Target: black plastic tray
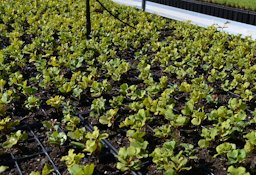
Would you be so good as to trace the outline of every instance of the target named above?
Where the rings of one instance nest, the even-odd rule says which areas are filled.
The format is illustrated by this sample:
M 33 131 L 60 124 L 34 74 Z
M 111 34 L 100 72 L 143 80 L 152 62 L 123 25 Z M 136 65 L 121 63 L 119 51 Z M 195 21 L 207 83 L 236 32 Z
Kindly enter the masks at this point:
M 248 24 L 256 25 L 256 12 L 252 11 L 235 8 L 222 5 L 205 2 L 198 1 L 194 0 L 146 0 L 153 2 L 161 4 L 175 7 L 188 10 L 197 12 L 214 16 L 223 18 L 240 22 Z

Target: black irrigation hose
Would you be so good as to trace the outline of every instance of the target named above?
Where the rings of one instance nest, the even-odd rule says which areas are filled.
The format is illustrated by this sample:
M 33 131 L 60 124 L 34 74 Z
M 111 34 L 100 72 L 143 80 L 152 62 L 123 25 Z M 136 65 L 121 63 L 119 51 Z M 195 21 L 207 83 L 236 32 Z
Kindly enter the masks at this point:
M 89 111 L 80 112 L 77 114 L 82 122 L 82 123 L 88 131 L 92 132 L 94 130 L 92 125 L 87 122 L 84 118 L 83 115 L 87 115 L 92 111 L 94 110 L 87 110 Z M 112 146 L 112 144 L 105 139 L 101 140 L 101 143 L 108 149 L 109 149 L 112 154 L 112 155 L 116 156 L 118 153 L 117 149 L 116 148 Z M 210 170 L 205 168 L 204 170 L 206 174 L 207 175 L 214 175 Z M 173 95 L 173 99 L 177 102 L 186 102 L 183 100 L 181 101 L 181 100 L 174 96 Z M 132 175 L 142 175 L 142 173 L 141 172 L 137 172 L 131 171 Z M 148 129 L 152 131 L 153 131 L 153 128 L 151 126 L 147 125 Z M 179 111 L 177 109 L 173 109 L 173 111 L 178 113 Z M 149 163 L 150 162 L 145 162 L 143 166 Z M 172 86 L 175 85 L 171 83 L 170 85 Z M 111 109 L 110 107 L 107 109 Z M 177 87 L 176 90 L 178 89 Z
M 116 156 L 118 154 L 118 150 L 114 147 L 113 148 L 112 144 L 105 139 L 101 140 L 102 144 L 109 149 L 112 154 Z M 92 125 L 88 123 L 86 124 L 85 125 L 86 129 L 90 131 L 90 132 L 94 132 L 92 131 L 94 130 Z M 82 116 L 79 117 L 82 118 Z
M 16 168 L 18 171 L 19 175 L 23 175 L 23 174 L 18 163 L 15 159 L 14 155 L 12 153 L 10 154 L 12 158 L 14 161 Z
M 222 88 L 218 87 L 218 91 L 219 90 L 228 94 L 229 94 L 235 98 L 241 98 L 241 96 L 237 94 L 230 91 L 224 91 Z M 253 111 L 249 110 L 251 109 L 246 109 L 249 113 L 253 114 Z M 176 97 L 173 98 L 178 102 L 180 100 Z M 172 85 L 175 85 L 171 83 L 170 85 L 174 86 Z M 174 109 L 175 112 L 178 110 Z M 181 102 L 186 102 L 184 100 Z M 177 87 L 176 89 L 178 89 Z
M 119 21 L 124 24 L 134 29 L 137 29 L 135 27 L 123 21 L 115 15 L 109 10 L 98 0 L 96 0 L 102 7 L 104 9 L 112 16 Z
M 118 153 L 118 152 L 116 148 L 111 145 L 113 144 L 109 143 L 106 139 L 102 139 L 104 140 L 101 140 L 101 143 L 110 150 L 110 151 L 115 157 Z M 92 125 L 87 122 L 83 117 L 82 114 L 79 114 L 79 118 L 80 118 L 83 124 L 88 131 L 93 132 L 93 130 L 94 130 Z
M 235 98 L 241 98 L 241 96 L 232 92 L 228 91 L 227 92 L 227 93 L 234 97 Z M 252 115 L 253 115 L 253 111 L 249 109 L 246 108 L 245 110 L 247 111 Z M 248 117 L 245 121 L 249 122 L 250 121 Z M 225 92 L 227 91 L 223 91 Z M 251 106 L 250 104 L 249 106 Z M 246 105 L 247 105 L 247 104 L 246 103 Z
M 25 155 L 21 157 L 14 157 L 13 160 L 16 161 L 20 161 L 26 159 L 32 158 L 37 156 L 40 155 L 44 154 L 44 152 L 38 152 L 38 153 L 27 155 Z
M 30 132 L 33 136 L 37 142 L 38 144 L 41 148 L 43 152 L 46 156 L 52 165 L 54 169 L 56 174 L 61 175 L 61 174 L 58 169 L 56 165 L 55 165 L 53 161 L 49 155 L 47 151 L 44 147 L 43 145 L 35 134 L 31 129 Z
M 26 159 L 30 159 L 39 155 L 41 155 L 45 154 L 48 158 L 51 163 L 52 163 L 52 161 L 47 152 L 51 151 L 46 149 L 45 149 L 41 143 L 40 142 L 38 138 L 31 129 L 30 126 L 23 126 L 20 128 L 19 129 L 23 128 L 25 130 L 30 131 L 34 138 L 30 138 L 26 141 L 31 142 L 32 140 L 36 140 L 38 144 L 42 150 L 41 152 L 36 153 L 28 155 L 24 155 L 19 157 L 15 157 L 12 153 L 8 154 L 11 156 L 11 160 L 7 161 L 10 163 L 14 163 L 19 175 L 23 175 L 23 174 L 18 162 L 21 161 L 25 160 Z M 57 167 L 55 170 L 58 175 L 60 175 L 60 172 L 59 174 Z
M 102 139 L 101 142 L 108 150 L 109 148 L 110 153 L 114 156 L 116 157 L 118 154 L 118 152 L 116 148 L 114 147 L 113 146 L 110 142 L 105 139 Z M 87 122 L 83 117 L 82 115 L 85 115 L 83 114 L 86 113 L 88 114 L 88 112 L 84 112 L 84 113 L 80 113 L 78 115 L 79 117 L 82 122 L 82 123 L 88 131 L 92 132 L 94 130 L 92 125 Z M 141 172 L 139 172 L 131 171 L 131 174 L 134 175 L 142 175 Z
M 219 89 L 222 90 L 224 92 L 228 93 L 229 94 L 235 98 L 241 98 L 241 96 L 237 94 L 230 91 L 224 91 L 223 89 Z M 252 111 L 249 109 L 244 109 L 247 111 L 251 114 L 253 115 L 253 111 Z
M 101 142 L 114 156 L 118 155 L 118 152 L 116 148 L 112 146 L 112 144 L 108 141 L 106 139 L 102 139 L 104 140 L 101 140 Z M 90 113 L 88 112 L 82 112 L 84 113 L 79 113 L 78 115 L 80 119 L 82 122 L 82 123 L 88 131 L 92 132 L 94 130 L 92 125 L 87 122 L 83 117 L 83 115 Z M 209 169 L 204 167 L 204 170 L 206 174 L 204 175 L 214 175 Z M 131 170 L 131 174 L 134 175 L 142 175 L 142 173 L 137 171 L 136 172 L 132 171 Z M 146 161 L 148 162 L 143 163 L 143 166 L 145 166 L 150 163 L 150 161 Z M 147 127 L 151 130 L 153 130 L 148 124 Z
M 37 128 L 41 126 L 42 125 L 37 123 L 39 122 L 35 122 L 31 124 L 23 123 L 21 123 L 17 126 L 12 127 L 9 132 L 14 132 L 18 130 L 20 130 L 27 131 L 29 126 L 29 128 Z

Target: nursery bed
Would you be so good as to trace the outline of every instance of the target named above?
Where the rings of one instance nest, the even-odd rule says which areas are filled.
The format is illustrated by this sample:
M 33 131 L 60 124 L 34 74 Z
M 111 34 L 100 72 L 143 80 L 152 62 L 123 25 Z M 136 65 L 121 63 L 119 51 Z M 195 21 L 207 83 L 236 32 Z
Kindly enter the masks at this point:
M 119 175 L 228 175 L 236 175 L 236 171 L 243 175 L 255 175 L 256 127 L 255 97 L 256 91 L 256 42 L 251 39 L 219 32 L 213 26 L 206 29 L 190 24 L 174 21 L 150 14 L 134 8 L 117 5 L 108 0 L 101 0 L 104 5 L 124 23 L 114 19 L 97 1 L 91 0 L 92 31 L 90 40 L 86 39 L 84 1 L 41 0 L 37 1 L 28 0 L 22 1 L 11 0 L 0 2 L 0 37 L 0 174 L 26 174 L 30 175 L 49 174 L 96 175 L 100 174 Z

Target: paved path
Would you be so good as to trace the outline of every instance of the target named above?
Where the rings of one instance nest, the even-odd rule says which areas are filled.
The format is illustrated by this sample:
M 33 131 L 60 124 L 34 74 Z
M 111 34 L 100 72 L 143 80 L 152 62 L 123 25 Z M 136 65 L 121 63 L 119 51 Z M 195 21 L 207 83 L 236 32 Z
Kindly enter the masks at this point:
M 230 20 L 212 16 L 199 13 L 186 10 L 168 6 L 147 1 L 146 4 L 146 11 L 152 13 L 153 13 L 169 18 L 181 21 L 185 21 L 190 20 L 192 24 L 194 24 L 198 25 L 202 27 L 207 27 L 213 25 L 215 25 L 220 31 L 224 31 L 230 34 L 239 35 L 240 33 L 243 37 L 247 36 L 251 36 L 254 39 L 256 39 L 256 26 L 251 25 L 238 22 Z M 112 0 L 115 2 L 126 5 L 133 6 L 138 7 L 136 8 L 141 8 L 142 3 L 141 0 Z

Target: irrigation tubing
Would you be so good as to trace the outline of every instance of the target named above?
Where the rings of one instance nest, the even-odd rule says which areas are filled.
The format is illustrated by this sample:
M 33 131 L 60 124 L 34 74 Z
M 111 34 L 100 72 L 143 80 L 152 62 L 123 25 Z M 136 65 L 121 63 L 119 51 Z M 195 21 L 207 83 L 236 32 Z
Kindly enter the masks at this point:
M 228 94 L 229 94 L 235 98 L 241 98 L 241 96 L 237 94 L 230 91 L 224 91 L 222 88 L 218 87 L 218 91 L 219 90 Z M 246 109 L 246 111 L 247 111 L 252 114 L 253 114 L 253 111 L 249 110 L 251 109 Z M 178 102 L 179 102 L 179 98 L 178 100 L 175 96 L 174 99 L 175 100 Z M 173 86 L 175 84 L 169 84 Z M 174 109 L 175 112 L 178 110 Z M 177 87 L 176 89 L 178 89 Z M 182 102 L 184 102 L 183 100 Z
M 52 165 L 54 169 L 56 174 L 58 175 L 62 175 L 61 174 L 58 169 L 57 167 L 47 152 L 43 145 L 35 134 L 31 129 L 30 132 L 33 136 L 37 142 L 38 144 L 41 148 L 43 152 L 46 156 Z
M 237 94 L 230 91 L 225 91 L 221 88 L 218 89 L 221 90 L 221 91 L 226 93 L 229 94 L 235 98 L 239 98 L 240 100 L 241 96 Z M 249 112 L 249 113 L 253 115 L 253 111 L 249 109 L 246 108 L 245 110 Z M 251 105 L 246 103 L 246 105 L 251 106 Z
M 30 159 L 39 155 L 41 155 L 45 153 L 43 151 L 41 152 L 29 155 L 25 155 L 21 157 L 14 157 L 14 160 L 19 161 L 27 159 Z
M 18 171 L 19 175 L 23 175 L 23 174 L 17 161 L 16 159 L 15 161 L 15 158 L 13 154 L 11 152 L 10 156 L 11 154 L 11 157 L 14 161 L 16 168 Z
M 101 142 L 108 150 L 109 148 L 110 153 L 116 157 L 118 154 L 118 152 L 116 148 L 114 147 L 113 146 L 110 142 L 105 139 L 102 139 Z M 81 113 L 78 114 L 79 117 L 82 122 L 82 123 L 88 131 L 92 132 L 94 130 L 92 125 L 87 122 L 83 117 L 82 115 L 84 115 L 84 112 L 83 114 Z M 134 175 L 143 175 L 139 172 L 131 171 L 131 174 Z
M 101 143 L 108 148 L 113 155 L 116 156 L 118 153 L 117 149 L 112 146 L 112 144 L 110 144 L 106 139 L 102 139 L 104 140 L 101 140 Z M 85 121 L 85 120 L 82 115 L 83 114 L 79 114 L 79 118 L 83 121 L 82 122 L 88 131 L 93 132 L 93 130 L 94 130 L 92 125 Z
M 134 29 L 137 29 L 135 27 L 125 22 L 119 18 L 115 15 L 109 10 L 98 0 L 96 0 L 102 7 L 103 8 L 112 16 L 119 21 L 124 24 Z

